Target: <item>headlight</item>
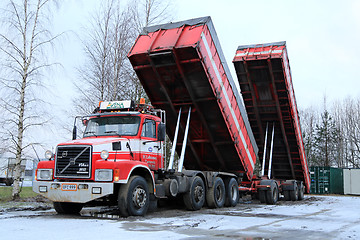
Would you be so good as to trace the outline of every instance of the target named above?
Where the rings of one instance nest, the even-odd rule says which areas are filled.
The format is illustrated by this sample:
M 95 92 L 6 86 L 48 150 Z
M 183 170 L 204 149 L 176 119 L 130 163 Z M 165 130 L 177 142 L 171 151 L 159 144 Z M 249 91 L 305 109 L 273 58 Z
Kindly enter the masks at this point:
M 95 181 L 112 181 L 113 179 L 113 170 L 111 169 L 96 169 L 95 172 Z
M 106 150 L 102 150 L 100 155 L 102 159 L 106 160 L 109 156 L 109 152 Z
M 52 180 L 53 175 L 52 177 L 53 170 L 51 169 L 38 169 L 37 172 L 37 180 Z
M 45 158 L 49 160 L 53 157 L 53 155 L 52 151 L 48 150 L 45 152 Z

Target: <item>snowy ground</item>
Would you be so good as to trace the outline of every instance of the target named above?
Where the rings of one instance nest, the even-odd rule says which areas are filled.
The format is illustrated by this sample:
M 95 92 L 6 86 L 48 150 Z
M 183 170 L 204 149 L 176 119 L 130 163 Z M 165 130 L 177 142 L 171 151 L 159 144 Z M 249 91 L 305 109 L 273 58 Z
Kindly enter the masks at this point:
M 81 212 L 81 216 L 65 216 L 57 215 L 53 209 L 45 210 L 41 204 L 37 203 L 29 204 L 29 207 L 23 204 L 20 208 L 25 210 L 17 212 L 18 208 L 0 207 L 0 239 L 25 239 L 29 240 L 48 239 L 56 240 L 77 239 L 148 239 L 248 239 L 360 239 L 360 197 L 342 196 L 317 196 L 311 195 L 306 197 L 304 201 L 296 202 L 290 202 L 280 201 L 278 205 L 263 205 L 255 201 L 244 202 L 233 208 L 213 209 L 205 208 L 196 212 L 185 211 L 181 207 L 168 209 L 160 209 L 149 214 L 145 217 L 138 217 L 120 218 L 115 215 L 103 214 L 104 208 L 86 208 Z

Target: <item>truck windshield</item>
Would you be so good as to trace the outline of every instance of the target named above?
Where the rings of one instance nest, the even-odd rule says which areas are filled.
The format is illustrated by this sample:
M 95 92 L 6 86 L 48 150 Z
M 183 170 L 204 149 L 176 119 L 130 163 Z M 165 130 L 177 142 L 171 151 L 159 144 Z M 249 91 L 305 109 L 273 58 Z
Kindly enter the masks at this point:
M 137 135 L 140 123 L 140 117 L 134 116 L 113 116 L 109 117 L 105 117 L 91 118 L 88 123 L 84 133 L 84 137 L 103 136 L 133 136 Z

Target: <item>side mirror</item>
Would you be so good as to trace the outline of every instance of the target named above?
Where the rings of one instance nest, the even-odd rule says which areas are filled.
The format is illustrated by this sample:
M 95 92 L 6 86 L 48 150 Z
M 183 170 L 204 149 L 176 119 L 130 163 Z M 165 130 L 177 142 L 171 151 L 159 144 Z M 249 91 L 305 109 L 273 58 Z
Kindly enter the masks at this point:
M 72 136 L 72 140 L 75 140 L 77 136 L 77 129 L 76 125 L 74 125 L 73 130 Z
M 163 141 L 165 140 L 166 130 L 166 125 L 164 123 L 160 123 L 158 126 L 157 137 L 157 141 Z

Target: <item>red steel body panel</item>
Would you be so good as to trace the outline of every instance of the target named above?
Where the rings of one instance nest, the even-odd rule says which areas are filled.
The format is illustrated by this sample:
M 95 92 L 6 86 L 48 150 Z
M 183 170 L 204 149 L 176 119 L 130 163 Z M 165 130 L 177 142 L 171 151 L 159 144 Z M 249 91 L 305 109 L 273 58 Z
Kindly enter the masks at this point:
M 138 37 L 128 57 L 154 107 L 166 110 L 167 114 L 167 133 L 173 139 L 178 111 L 182 108 L 181 126 L 178 141 L 182 142 L 186 121 L 186 116 L 191 105 L 192 109 L 188 145 L 184 165 L 186 169 L 239 172 L 244 173 L 244 178 L 251 179 L 252 177 L 257 154 L 257 147 L 248 122 L 245 110 L 238 91 L 234 84 L 225 61 L 213 26 L 210 17 L 196 19 L 146 28 L 146 32 Z M 176 152 L 180 153 L 182 144 L 178 143 Z
M 259 159 L 262 159 L 264 150 L 264 141 L 267 122 L 270 129 L 275 123 L 275 129 L 272 176 L 279 179 L 294 179 L 304 181 L 307 191 L 310 189 L 310 177 L 303 142 L 296 101 L 292 81 L 288 57 L 285 42 L 266 44 L 239 46 L 233 61 L 251 126 L 259 149 Z

